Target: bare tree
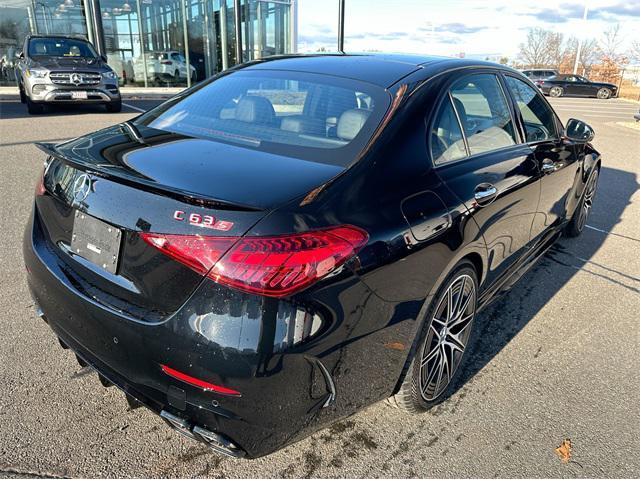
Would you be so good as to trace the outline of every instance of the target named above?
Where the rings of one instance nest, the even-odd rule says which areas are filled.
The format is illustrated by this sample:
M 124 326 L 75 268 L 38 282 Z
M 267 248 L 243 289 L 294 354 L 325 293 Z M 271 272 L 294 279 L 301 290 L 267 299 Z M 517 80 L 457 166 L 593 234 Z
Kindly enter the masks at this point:
M 629 57 L 637 61 L 640 61 L 640 41 L 633 41 L 629 51 Z
M 583 40 L 580 52 L 580 56 L 578 60 L 579 64 L 579 71 L 584 75 L 588 75 L 593 65 L 598 62 L 602 54 L 597 40 L 592 38 Z M 569 70 L 572 67 L 574 62 L 579 40 L 574 37 L 572 37 L 567 40 L 566 48 L 568 61 L 564 63 L 561 69 Z
M 548 32 L 547 39 L 547 44 L 546 48 L 549 59 L 549 65 L 559 70 L 565 62 L 568 54 L 567 46 L 564 41 L 563 35 L 562 33 Z
M 525 42 L 519 45 L 520 50 L 519 57 L 524 64 L 533 67 L 543 67 L 549 65 L 552 60 L 549 49 L 551 38 L 555 33 L 541 28 L 534 28 L 529 30 L 527 37 Z
M 618 23 L 609 27 L 603 34 L 599 45 L 603 58 L 613 62 L 613 63 L 617 63 L 621 60 L 620 48 L 624 40 L 624 39 L 620 31 L 620 24 Z

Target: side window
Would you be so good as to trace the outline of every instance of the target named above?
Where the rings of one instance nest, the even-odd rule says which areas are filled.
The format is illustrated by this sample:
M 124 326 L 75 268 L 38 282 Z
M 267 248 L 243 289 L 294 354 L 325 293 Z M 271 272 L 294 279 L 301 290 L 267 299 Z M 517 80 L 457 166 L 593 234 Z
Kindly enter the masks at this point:
M 466 137 L 470 155 L 473 155 L 506 147 L 516 144 L 515 130 L 506 98 L 495 75 L 491 74 L 477 74 L 465 78 L 454 85 L 451 91 L 456 111 Z
M 538 92 L 524 82 L 516 78 L 510 76 L 506 76 L 506 80 L 508 87 L 512 93 L 523 119 L 527 142 L 543 141 L 548 139 L 552 139 L 557 137 L 554 115 L 552 111 Z
M 434 164 L 440 164 L 460 159 L 466 157 L 466 150 L 462 133 L 450 99 L 446 98 L 442 104 L 433 124 L 431 132 L 431 151 Z

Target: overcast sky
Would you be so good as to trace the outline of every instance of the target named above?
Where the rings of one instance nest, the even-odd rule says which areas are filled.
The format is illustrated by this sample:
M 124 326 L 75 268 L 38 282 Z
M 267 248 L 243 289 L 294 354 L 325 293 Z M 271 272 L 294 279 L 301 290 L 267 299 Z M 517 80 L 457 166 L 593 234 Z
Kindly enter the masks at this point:
M 634 39 L 640 41 L 640 0 L 588 0 L 589 12 L 586 29 L 582 19 L 585 2 L 566 0 L 484 0 L 346 0 L 345 39 L 345 51 L 378 50 L 392 52 L 427 53 L 442 55 L 456 55 L 463 52 L 468 56 L 485 56 L 504 55 L 511 58 L 517 55 L 519 43 L 524 41 L 528 28 L 539 27 L 561 32 L 568 36 L 600 38 L 602 31 L 612 24 L 620 23 L 624 41 L 622 48 L 626 49 Z M 299 36 L 298 51 L 303 52 L 317 51 L 321 46 L 330 51 L 337 50 L 338 0 L 298 0 Z

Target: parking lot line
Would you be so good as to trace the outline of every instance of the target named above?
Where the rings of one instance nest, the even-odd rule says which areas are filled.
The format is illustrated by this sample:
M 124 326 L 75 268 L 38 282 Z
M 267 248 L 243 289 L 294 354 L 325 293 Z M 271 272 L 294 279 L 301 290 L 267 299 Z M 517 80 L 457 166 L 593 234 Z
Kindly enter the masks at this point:
M 140 108 L 123 102 L 122 105 L 129 108 L 135 110 L 133 111 L 143 112 L 143 113 L 147 111 L 145 110 Z

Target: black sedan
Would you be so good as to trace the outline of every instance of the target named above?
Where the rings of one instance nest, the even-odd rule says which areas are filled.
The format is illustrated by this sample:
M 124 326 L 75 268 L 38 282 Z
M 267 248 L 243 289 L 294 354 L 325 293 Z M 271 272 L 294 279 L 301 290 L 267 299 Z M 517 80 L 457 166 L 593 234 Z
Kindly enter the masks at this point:
M 383 398 L 412 413 L 427 410 L 447 398 L 455 384 L 454 378 L 475 339 L 474 321 L 479 311 L 524 274 L 562 234 L 578 236 L 584 228 L 594 199 L 601 159 L 590 143 L 594 131 L 578 119 L 563 125 L 540 92 L 522 74 L 500 65 L 463 59 L 378 55 L 286 56 L 247 64 L 226 72 L 125 123 L 60 144 L 39 144 L 47 159 L 23 242 L 28 284 L 41 317 L 48 323 L 63 347 L 73 350 L 80 364 L 96 370 L 103 385 L 116 385 L 124 392 L 131 407 L 146 406 L 180 432 L 230 456 L 258 457 L 273 451 Z
M 618 96 L 618 88 L 615 84 L 600 82 L 592 82 L 582 76 L 576 75 L 557 75 L 547 79 L 536 81 L 536 85 L 542 90 L 544 94 L 554 97 L 567 96 L 594 97 L 601 99 L 607 99 Z

